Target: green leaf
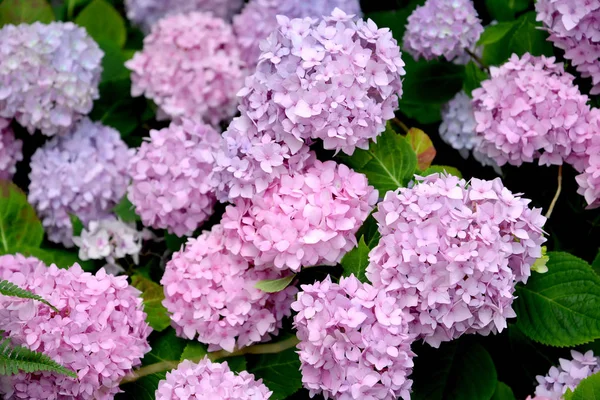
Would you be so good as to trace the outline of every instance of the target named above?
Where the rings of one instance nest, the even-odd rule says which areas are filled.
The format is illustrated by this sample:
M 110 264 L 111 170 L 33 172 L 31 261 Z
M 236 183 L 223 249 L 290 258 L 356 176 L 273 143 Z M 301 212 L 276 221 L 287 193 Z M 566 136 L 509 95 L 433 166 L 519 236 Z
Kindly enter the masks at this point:
M 263 280 L 259 281 L 255 284 L 255 288 L 263 291 L 269 293 L 274 293 L 279 292 L 283 290 L 288 287 L 295 277 L 295 274 L 292 274 L 285 277 L 279 279 L 269 280 Z
M 504 0 L 500 1 L 496 0 L 486 0 L 486 6 L 492 18 L 498 21 L 509 21 L 515 19 L 515 14 L 525 10 L 529 7 L 530 1 L 528 0 Z
M 114 81 L 120 81 L 122 80 L 130 85 L 130 71 L 124 66 L 127 59 L 125 54 L 118 45 L 113 42 L 105 40 L 100 40 L 98 44 L 104 53 L 104 56 L 102 62 L 103 71 L 102 72 L 101 83 L 104 83 Z M 128 95 L 124 98 L 131 100 L 129 93 L 122 93 Z
M 6 280 L 0 280 L 0 294 L 7 296 L 20 298 L 25 299 L 32 299 L 41 302 L 46 305 L 50 307 L 55 311 L 58 312 L 59 310 L 41 297 L 27 290 L 21 288 L 10 282 Z
M 441 109 L 444 103 L 437 103 L 435 104 L 431 103 L 415 102 L 404 99 L 400 99 L 399 104 L 399 108 L 403 115 L 416 120 L 422 124 L 432 124 L 441 121 Z
M 430 138 L 425 132 L 417 128 L 410 128 L 406 136 L 407 141 L 417 156 L 417 166 L 418 170 L 426 170 L 431 164 L 436 155 L 436 151 Z
M 494 394 L 490 400 L 516 400 L 516 399 L 513 392 L 511 388 L 505 384 L 501 382 L 498 382 Z
M 472 91 L 477 88 L 481 86 L 481 82 L 489 78 L 488 77 L 487 73 L 483 71 L 472 61 L 466 65 L 465 70 L 465 79 L 463 85 L 463 89 L 470 97 Z
M 460 178 L 462 178 L 462 174 L 461 173 L 457 168 L 448 166 L 438 165 L 433 165 L 421 173 L 419 175 L 426 176 L 436 173 L 447 173 L 447 174 L 456 176 Z
M 82 261 L 77 254 L 66 250 L 54 248 L 49 249 L 34 247 L 21 247 L 16 249 L 12 249 L 11 254 L 19 253 L 25 256 L 32 256 L 37 258 L 42 261 L 47 265 L 55 264 L 58 268 L 70 268 L 73 264 L 78 263 L 84 271 L 90 272 L 94 272 L 96 268 L 94 262 L 91 260 Z
M 480 37 L 477 43 L 479 45 L 487 45 L 499 42 L 500 40 L 504 39 L 515 26 L 517 21 L 512 21 L 510 22 L 501 22 L 495 25 L 488 25 Z
M 379 241 L 381 236 L 378 230 L 378 226 L 377 222 L 373 216 L 372 213 L 365 221 L 355 236 L 358 238 L 364 237 L 364 241 L 369 248 L 372 249 L 377 245 Z
M 162 286 L 139 274 L 134 274 L 132 277 L 132 285 L 142 292 L 142 294 L 144 309 L 147 315 L 147 321 L 153 329 L 160 332 L 167 328 L 170 324 L 170 319 L 167 310 L 162 304 L 162 302 L 165 298 Z
M 367 267 L 369 263 L 369 258 L 368 256 L 371 249 L 366 244 L 364 236 L 361 236 L 357 247 L 353 249 L 342 258 L 341 263 L 344 271 L 343 276 L 349 276 L 352 274 L 362 282 L 368 282 L 365 273 Z
M 142 220 L 135 212 L 135 208 L 129 200 L 126 194 L 117 205 L 113 208 L 113 212 L 122 220 L 125 222 L 134 222 Z
M 594 260 L 593 259 L 592 267 L 596 273 L 600 275 L 600 250 L 599 250 Z
M 77 374 L 73 371 L 62 366 L 49 357 L 42 353 L 34 351 L 22 346 L 13 346 L 9 338 L 0 339 L 0 375 L 13 375 L 21 372 L 30 373 L 34 373 L 43 371 L 47 371 L 68 376 L 73 378 L 77 378 Z
M 564 400 L 600 400 L 600 373 L 596 373 L 582 380 L 575 389 L 574 392 L 568 389 L 564 396 Z
M 188 238 L 189 237 L 185 236 L 180 237 L 174 234 L 169 233 L 165 231 L 164 238 L 165 236 L 165 241 L 168 249 L 175 252 L 176 251 L 180 251 L 183 245 L 187 242 Z
M 102 42 L 108 42 L 113 43 L 120 48 L 124 46 L 127 36 L 125 22 L 119 13 L 111 4 L 104 0 L 94 0 L 81 11 L 75 20 L 76 24 L 85 28 L 90 36 L 99 43 Z
M 526 285 L 518 285 L 516 291 L 517 299 L 513 306 L 517 314 L 517 327 L 532 340 L 548 345 L 562 347 L 579 345 L 600 338 L 600 278 L 586 262 L 568 253 L 556 252 L 549 252 L 548 272 L 541 274 L 533 274 Z
M 377 143 L 372 142 L 368 150 L 356 149 L 352 156 L 340 155 L 340 159 L 356 171 L 364 173 L 367 176 L 369 183 L 379 190 L 381 195 L 390 190 L 394 190 L 400 187 L 406 186 L 413 177 L 417 166 L 417 156 L 404 137 L 394 132 L 388 123 L 386 131 L 377 139 Z
M 518 18 L 519 23 L 509 43 L 510 50 L 520 56 L 526 53 L 529 53 L 535 56 L 539 56 L 543 55 L 548 56 L 553 56 L 553 48 L 551 43 L 547 40 L 549 36 L 547 31 L 543 29 L 540 23 L 536 22 L 536 12 L 530 12 Z
M 49 23 L 55 20 L 55 17 L 52 9 L 49 3 L 45 0 L 5 0 L 0 3 L 0 27 L 7 24 L 17 25 L 21 23 L 31 24 L 37 21 L 44 23 Z
M 433 61 L 416 61 L 409 57 L 404 57 L 405 64 L 406 75 L 403 81 L 403 94 L 402 99 L 419 103 L 436 103 L 441 104 L 445 103 L 453 97 L 462 87 L 464 76 L 464 67 L 450 63 Z
M 410 14 L 414 11 L 416 7 L 425 3 L 425 0 L 411 0 L 407 5 L 397 10 L 381 11 L 368 13 L 365 17 L 373 20 L 380 29 L 386 27 L 391 29 L 394 38 L 400 43 L 402 43 L 403 36 L 405 32 L 408 18 Z
M 231 370 L 238 373 L 247 370 L 247 365 L 246 358 L 243 356 L 237 356 L 233 357 L 229 357 L 221 361 L 226 361 L 228 365 Z
M 427 346 L 423 346 L 415 359 L 415 365 L 413 375 L 413 391 L 411 399 L 416 400 L 474 400 L 491 399 L 497 387 L 497 376 L 494 364 L 489 354 L 479 343 L 469 343 L 464 340 L 443 343 L 439 349 L 433 349 Z
M 263 354 L 256 357 L 253 364 L 249 366 L 248 371 L 253 374 L 258 379 L 263 379 L 263 382 L 273 393 L 270 400 L 282 400 L 298 391 L 301 387 L 300 361 L 295 349 L 292 348 L 275 354 Z
M 11 250 L 23 247 L 40 247 L 42 242 L 44 233 L 42 225 L 33 208 L 27 201 L 27 197 L 16 185 L 11 182 L 5 181 L 0 181 L 0 254 L 9 254 Z
M 84 226 L 82 222 L 76 215 L 72 214 L 69 215 L 72 227 L 72 236 L 75 237 L 81 236 L 81 234 L 84 228 Z
M 188 343 L 185 347 L 181 355 L 180 359 L 181 361 L 188 360 L 195 362 L 202 360 L 208 353 L 207 348 L 204 344 L 194 341 Z

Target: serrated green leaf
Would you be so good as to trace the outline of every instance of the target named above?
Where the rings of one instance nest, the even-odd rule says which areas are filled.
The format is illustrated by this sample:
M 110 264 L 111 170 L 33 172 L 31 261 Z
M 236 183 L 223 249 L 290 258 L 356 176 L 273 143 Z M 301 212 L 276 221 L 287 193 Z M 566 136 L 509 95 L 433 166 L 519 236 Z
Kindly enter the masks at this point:
M 488 77 L 487 73 L 482 70 L 472 61 L 466 65 L 465 70 L 465 79 L 463 85 L 463 89 L 467 95 L 471 96 L 471 92 L 475 89 L 481 86 L 481 82 L 489 78 Z
M 517 314 L 517 327 L 531 339 L 543 344 L 562 347 L 579 345 L 600 338 L 600 278 L 586 262 L 568 253 L 556 252 L 549 252 L 548 272 L 541 274 L 533 274 L 529 279 L 526 285 L 518 285 L 516 291 L 517 299 L 513 306 Z
M 497 24 L 493 25 L 488 25 L 483 32 L 480 37 L 477 43 L 479 45 L 487 45 L 491 44 L 496 43 L 505 38 L 509 33 L 516 25 L 516 21 L 509 22 L 501 22 Z
M 526 53 L 529 53 L 535 56 L 539 56 L 543 55 L 548 56 L 553 56 L 553 48 L 551 43 L 547 41 L 549 35 L 547 31 L 542 29 L 542 25 L 535 20 L 536 16 L 535 12 L 531 12 L 519 17 L 519 22 L 513 34 L 509 43 L 510 51 L 515 53 L 521 56 Z
M 410 128 L 406 136 L 407 141 L 417 156 L 417 169 L 422 171 L 427 169 L 431 164 L 436 155 L 436 150 L 429 136 L 423 131 L 417 128 Z
M 596 373 L 582 380 L 577 386 L 574 391 L 568 389 L 563 398 L 565 400 L 600 400 L 600 373 Z
M 45 0 L 3 0 L 0 4 L 0 27 L 7 24 L 17 25 L 23 23 L 31 24 L 38 21 L 44 23 L 49 23 L 55 20 L 55 17 L 51 5 Z
M 94 0 L 84 8 L 75 19 L 76 24 L 85 28 L 90 36 L 98 43 L 103 42 L 113 43 L 120 48 L 124 45 L 127 37 L 127 33 L 124 19 L 119 13 L 111 4 L 104 0 Z
M 496 389 L 493 396 L 492 396 L 491 400 L 516 400 L 516 399 L 513 392 L 511 388 L 505 384 L 501 382 L 498 382 L 497 385 Z
M 72 214 L 69 215 L 72 227 L 72 236 L 75 237 L 81 236 L 81 234 L 84 228 L 84 226 L 82 222 L 76 215 Z
M 135 222 L 141 220 L 139 216 L 135 212 L 135 208 L 129 200 L 126 194 L 117 205 L 113 208 L 113 212 L 122 220 L 125 222 Z
M 361 236 L 358 242 L 358 246 L 350 251 L 342 258 L 341 263 L 344 270 L 343 276 L 349 276 L 352 274 L 362 282 L 368 282 L 365 273 L 367 267 L 369 263 L 369 258 L 368 256 L 371 249 L 366 244 L 364 236 Z
M 447 173 L 447 174 L 456 176 L 460 178 L 462 178 L 462 174 L 457 168 L 448 166 L 438 165 L 433 165 L 421 173 L 419 174 L 422 176 L 427 176 L 436 173 Z
M 207 348 L 203 343 L 195 342 L 189 342 L 185 347 L 181 355 L 180 359 L 181 361 L 186 360 L 190 360 L 196 362 L 202 359 L 208 354 Z
M 396 133 L 389 125 L 383 134 L 377 138 L 377 143 L 371 143 L 369 150 L 356 149 L 352 156 L 340 155 L 340 159 L 356 171 L 363 173 L 367 176 L 369 183 L 379 190 L 381 195 L 390 190 L 394 190 L 400 187 L 406 186 L 413 177 L 417 166 L 417 159 L 416 155 L 404 137 Z
M 592 267 L 596 273 L 600 275 L 600 250 L 599 250 L 594 260 L 593 259 Z
M 167 328 L 170 324 L 170 319 L 167 310 L 162 304 L 162 302 L 165 298 L 162 286 L 154 282 L 139 274 L 134 274 L 132 277 L 132 285 L 142 292 L 144 311 L 147 315 L 147 321 L 153 329 L 160 332 Z
M 27 201 L 27 197 L 16 185 L 11 182 L 5 181 L 0 181 L 0 254 L 10 254 L 11 249 L 17 249 L 23 247 L 40 247 L 42 242 L 44 233 L 41 221 L 38 218 L 33 208 Z
M 275 293 L 283 290 L 288 287 L 295 277 L 295 274 L 292 274 L 285 277 L 279 279 L 269 280 L 263 280 L 256 282 L 255 287 L 256 288 L 265 292 L 270 293 Z
M 295 349 L 293 348 L 274 354 L 264 354 L 253 358 L 253 363 L 249 366 L 248 371 L 254 375 L 258 379 L 263 379 L 263 382 L 273 393 L 270 400 L 282 400 L 298 391 L 301 387 L 300 361 Z
M 480 344 L 467 342 L 463 340 L 442 343 L 438 350 L 423 346 L 415 360 L 415 365 L 412 377 L 414 382 L 411 399 L 416 400 L 474 400 L 491 399 L 497 387 L 497 376 L 494 364 L 489 354 Z

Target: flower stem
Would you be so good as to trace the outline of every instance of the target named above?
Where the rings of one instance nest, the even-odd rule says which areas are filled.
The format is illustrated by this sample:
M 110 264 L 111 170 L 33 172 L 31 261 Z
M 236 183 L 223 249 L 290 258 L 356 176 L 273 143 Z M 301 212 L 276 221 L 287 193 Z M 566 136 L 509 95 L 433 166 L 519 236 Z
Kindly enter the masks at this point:
M 408 126 L 399 119 L 398 118 L 394 118 L 392 121 L 396 124 L 406 133 L 410 132 Z
M 482 69 L 489 73 L 489 68 L 481 58 L 470 50 L 471 49 L 466 48 L 465 50 L 468 55 L 475 61 L 477 62 Z
M 562 188 L 562 165 L 560 165 L 558 169 L 557 183 L 557 190 L 545 216 L 548 220 L 549 219 L 557 202 L 561 192 Z
M 271 354 L 280 352 L 296 346 L 299 342 L 296 336 L 292 336 L 282 341 L 274 343 L 260 344 L 243 348 L 232 353 L 222 350 L 209 353 L 206 355 L 212 362 L 223 358 L 233 357 L 246 354 Z M 163 361 L 139 368 L 131 374 L 126 376 L 121 380 L 121 384 L 131 383 L 143 377 L 157 373 L 168 371 L 177 367 L 180 361 Z M 204 356 L 199 358 L 189 360 L 196 363 L 202 360 Z

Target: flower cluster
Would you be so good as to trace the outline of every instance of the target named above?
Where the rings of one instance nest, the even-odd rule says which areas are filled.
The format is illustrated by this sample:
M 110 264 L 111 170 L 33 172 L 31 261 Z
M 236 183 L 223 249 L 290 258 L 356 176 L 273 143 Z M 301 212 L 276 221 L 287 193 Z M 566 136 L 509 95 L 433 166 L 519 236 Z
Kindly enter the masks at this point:
M 580 170 L 581 174 L 576 177 L 576 180 L 579 185 L 578 193 L 583 195 L 590 208 L 595 208 L 600 207 L 600 111 L 597 109 L 592 109 L 592 114 L 590 126 L 595 127 L 590 131 L 594 132 L 586 144 L 585 155 Z
M 166 379 L 160 381 L 155 396 L 157 400 L 186 400 L 192 398 L 212 399 L 235 400 L 268 400 L 272 394 L 264 384 L 246 371 L 236 374 L 232 372 L 226 362 L 222 363 L 214 363 L 206 358 L 196 364 L 186 360 L 179 364 L 178 368 L 166 374 Z
M 590 350 L 583 354 L 573 350 L 571 352 L 572 360 L 563 359 L 559 359 L 560 367 L 552 367 L 547 376 L 537 376 L 538 385 L 535 390 L 535 394 L 539 397 L 542 396 L 548 398 L 548 400 L 561 400 L 568 389 L 574 390 L 580 381 L 593 374 L 600 371 L 600 358 L 594 356 L 593 351 Z
M 428 60 L 443 56 L 449 61 L 464 57 L 467 49 L 473 49 L 483 31 L 483 27 L 471 0 L 427 0 L 423 6 L 418 6 L 409 17 L 406 27 L 406 32 L 403 39 L 404 49 L 416 59 L 422 57 Z
M 520 58 L 514 54 L 507 63 L 498 68 L 491 67 L 491 79 L 482 82 L 482 87 L 473 91 L 473 103 L 475 118 L 477 122 L 476 131 L 479 138 L 478 150 L 494 160 L 501 166 L 507 163 L 517 166 L 538 159 L 540 165 L 560 165 L 565 161 L 574 164 L 576 168 L 581 168 L 582 156 L 593 127 L 590 123 L 591 115 L 586 96 L 580 93 L 578 88 L 573 82 L 574 77 L 565 72 L 562 65 L 555 63 L 554 57 L 535 57 L 527 53 Z
M 245 70 L 236 41 L 230 26 L 222 20 L 206 13 L 193 12 L 188 14 L 170 16 L 161 20 L 153 26 L 151 34 L 145 38 L 143 51 L 137 53 L 125 64 L 132 72 L 132 96 L 138 96 L 143 94 L 154 101 L 160 108 L 160 116 L 174 118 L 184 117 L 201 120 L 214 126 L 236 114 L 236 92 L 243 86 Z
M 189 235 L 212 214 L 216 199 L 210 177 L 213 166 L 214 152 L 218 149 L 221 138 L 217 132 L 209 126 L 184 119 L 181 123 L 173 123 L 167 128 L 150 131 L 150 141 L 143 143 L 131 161 L 129 170 L 132 178 L 132 183 L 128 190 L 128 198 L 136 208 L 136 212 L 141 218 L 144 225 L 160 229 L 167 229 L 178 236 Z
M 200 342 L 209 344 L 209 351 L 223 349 L 230 352 L 252 344 L 270 339 L 271 335 L 276 335 L 281 327 L 283 318 L 291 314 L 290 305 L 297 290 L 293 286 L 276 293 L 267 293 L 254 287 L 256 282 L 267 279 L 278 279 L 282 276 L 275 270 L 258 271 L 240 256 L 232 254 L 227 248 L 223 230 L 220 225 L 215 225 L 210 232 L 205 232 L 196 239 L 189 239 L 184 249 L 174 254 L 173 258 L 167 264 L 161 283 L 164 287 L 165 297 L 163 304 L 171 314 L 172 323 L 178 335 L 191 339 L 197 338 Z
M 517 282 L 525 282 L 530 274 L 530 267 L 541 255 L 541 245 L 545 240 L 542 229 L 545 220 L 540 209 L 529 209 L 527 200 L 514 195 L 504 187 L 499 178 L 491 181 L 472 179 L 470 183 L 453 176 L 439 176 L 435 174 L 424 178 L 412 188 L 402 188 L 394 192 L 388 192 L 375 215 L 382 236 L 380 242 L 370 253 L 366 275 L 376 288 L 387 291 L 397 296 L 400 306 L 409 308 L 415 318 L 411 330 L 433 346 L 438 346 L 441 342 L 454 339 L 465 333 L 487 334 L 506 328 L 506 319 L 515 316 L 512 306 L 514 287 Z
M 150 349 L 147 338 L 151 331 L 145 320 L 146 315 L 142 309 L 142 301 L 137 290 L 129 285 L 126 277 L 116 277 L 107 274 L 102 269 L 94 275 L 85 272 L 76 264 L 67 270 L 53 266 L 47 267 L 37 260 L 20 256 L 0 256 L 0 277 L 43 297 L 60 311 L 56 312 L 46 305 L 36 301 L 0 296 L 0 324 L 5 334 L 14 343 L 43 353 L 70 369 L 77 372 L 77 379 L 48 372 L 29 374 L 22 373 L 11 377 L 3 377 L 4 383 L 0 388 L 5 399 L 71 398 L 84 400 L 88 399 L 111 398 L 118 392 L 120 380 L 139 364 L 141 359 Z
M 289 18 L 302 18 L 309 17 L 320 18 L 324 15 L 330 15 L 335 8 L 339 8 L 348 14 L 361 15 L 359 0 L 328 0 L 308 1 L 286 0 L 251 0 L 245 6 L 241 13 L 233 18 L 233 27 L 241 49 L 243 59 L 249 68 L 254 69 L 260 56 L 260 43 L 278 28 L 276 15 L 284 15 Z
M 594 86 L 590 94 L 600 94 L 600 66 L 598 62 L 600 55 L 600 0 L 591 0 L 582 2 L 575 0 L 538 0 L 535 5 L 537 13 L 537 20 L 543 22 L 550 32 L 550 40 L 558 47 L 565 51 L 565 58 L 570 60 L 583 77 L 591 77 Z
M 104 267 L 106 271 L 115 275 L 123 271 L 122 267 L 117 263 L 117 259 L 125 258 L 127 255 L 132 256 L 137 265 L 142 245 L 142 240 L 145 234 L 136 229 L 135 223 L 126 223 L 117 218 L 110 217 L 99 221 L 91 221 L 86 228 L 83 229 L 80 236 L 73 237 L 73 242 L 79 249 L 79 257 L 81 260 L 98 259 L 106 259 L 108 265 Z
M 395 399 L 399 397 L 409 400 L 412 381 L 406 378 L 412 373 L 414 353 L 409 349 L 414 337 L 409 332 L 409 326 L 412 316 L 398 307 L 394 298 L 368 284 L 363 284 L 352 275 L 347 278 L 341 278 L 339 284 L 332 283 L 329 277 L 312 285 L 304 285 L 292 307 L 298 313 L 294 320 L 298 332 L 302 377 L 304 385 L 310 392 L 311 397 L 322 392 L 326 398 L 353 399 Z
M 365 176 L 333 161 L 321 162 L 316 160 L 314 165 L 305 172 L 285 175 L 271 185 L 263 194 L 252 199 L 237 199 L 232 206 L 228 206 L 222 220 L 222 224 L 227 238 L 227 247 L 232 253 L 241 255 L 254 263 L 257 268 L 266 268 L 289 269 L 296 272 L 303 266 L 332 265 L 340 261 L 344 254 L 357 245 L 355 234 L 372 210 L 378 198 L 378 191 L 369 185 Z
M 454 96 L 442 109 L 442 122 L 439 128 L 439 134 L 441 139 L 459 152 L 463 158 L 467 158 L 471 151 L 474 158 L 485 166 L 492 166 L 498 171 L 495 161 L 476 149 L 476 144 L 478 139 L 475 131 L 476 123 L 471 100 L 465 92 L 461 91 Z
M 127 13 L 127 17 L 134 23 L 140 26 L 145 32 L 149 32 L 154 24 L 159 20 L 169 15 L 188 13 L 194 11 L 210 12 L 216 17 L 230 21 L 233 15 L 237 14 L 242 7 L 244 0 L 125 0 L 125 5 Z
M 10 126 L 10 121 L 2 118 L 0 118 L 0 180 L 11 180 L 16 170 L 16 164 L 23 159 L 22 148 L 23 144 L 21 140 L 15 138 L 14 133 Z
M 28 200 L 35 208 L 42 221 L 50 240 L 57 243 L 62 243 L 68 247 L 72 246 L 72 227 L 69 213 L 76 215 L 84 224 L 107 217 L 112 209 L 125 194 L 129 180 L 127 169 L 132 153 L 121 139 L 119 132 L 111 128 L 84 119 L 77 124 L 70 133 L 52 139 L 36 151 L 31 160 L 30 182 Z
M 98 86 L 102 69 L 101 64 L 103 53 L 98 46 L 88 35 L 85 29 L 68 22 L 64 23 L 57 22 L 46 25 L 37 22 L 30 25 L 22 24 L 18 26 L 6 25 L 0 29 L 0 117 L 15 119 L 31 133 L 38 129 L 46 135 L 55 135 L 69 130 L 73 123 L 91 111 L 94 99 L 99 97 Z

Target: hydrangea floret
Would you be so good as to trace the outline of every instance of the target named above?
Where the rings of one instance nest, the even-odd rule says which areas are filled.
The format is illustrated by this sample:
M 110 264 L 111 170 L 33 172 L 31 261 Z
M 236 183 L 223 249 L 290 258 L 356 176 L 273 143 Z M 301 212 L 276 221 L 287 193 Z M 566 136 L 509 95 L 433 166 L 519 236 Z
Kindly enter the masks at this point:
M 0 180 L 11 180 L 16 171 L 16 166 L 18 162 L 23 160 L 23 155 L 22 150 L 23 142 L 15 137 L 14 133 L 10 126 L 10 121 L 6 119 L 0 118 Z
M 536 378 L 538 385 L 535 390 L 536 397 L 544 397 L 550 400 L 558 400 L 562 399 L 567 390 L 574 390 L 580 382 L 584 379 L 600 370 L 600 358 L 594 355 L 592 350 L 582 353 L 571 349 L 571 355 L 572 359 L 566 359 L 560 358 L 558 367 L 551 367 L 546 376 L 537 376 Z

